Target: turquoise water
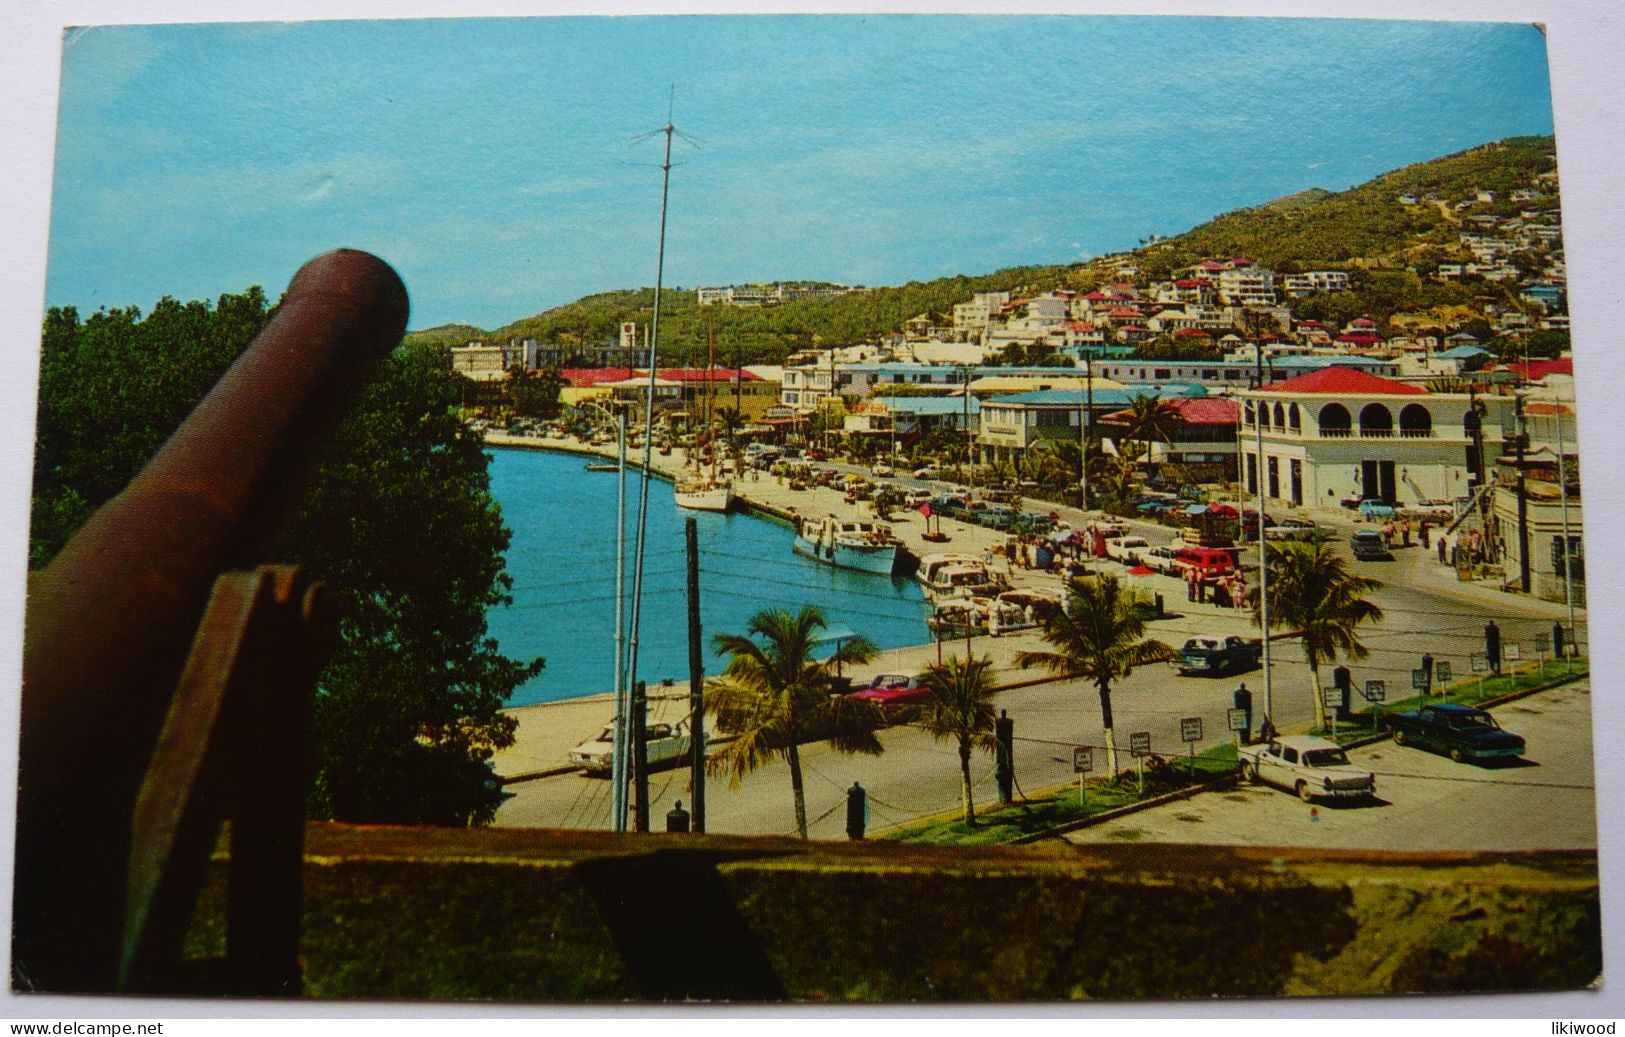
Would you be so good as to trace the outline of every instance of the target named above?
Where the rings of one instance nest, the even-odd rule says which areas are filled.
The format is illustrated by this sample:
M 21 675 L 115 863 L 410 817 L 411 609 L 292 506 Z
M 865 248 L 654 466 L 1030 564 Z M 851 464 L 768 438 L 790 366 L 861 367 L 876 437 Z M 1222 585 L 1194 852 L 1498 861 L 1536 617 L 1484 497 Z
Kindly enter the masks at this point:
M 515 604 L 489 612 L 489 630 L 505 653 L 518 658 L 546 657 L 545 671 L 514 694 L 512 706 L 612 691 L 613 664 L 616 473 L 585 472 L 585 458 L 570 454 L 514 449 L 492 449 L 492 489 L 514 534 L 507 558 Z M 701 617 L 707 674 L 718 673 L 723 661 L 710 649 L 710 637 L 717 632 L 744 633 L 749 616 L 766 607 L 796 610 L 808 602 L 824 608 L 831 627 L 848 626 L 886 649 L 930 641 L 924 618 L 929 613 L 917 583 L 822 566 L 792 553 L 793 531 L 786 525 L 745 514 L 688 513 L 676 508 L 670 483 L 651 481 L 639 675 L 653 685 L 665 678 L 687 681 L 686 587 L 683 520 L 691 514 L 697 518 L 701 573 Z M 627 554 L 632 555 L 640 478 L 628 473 Z

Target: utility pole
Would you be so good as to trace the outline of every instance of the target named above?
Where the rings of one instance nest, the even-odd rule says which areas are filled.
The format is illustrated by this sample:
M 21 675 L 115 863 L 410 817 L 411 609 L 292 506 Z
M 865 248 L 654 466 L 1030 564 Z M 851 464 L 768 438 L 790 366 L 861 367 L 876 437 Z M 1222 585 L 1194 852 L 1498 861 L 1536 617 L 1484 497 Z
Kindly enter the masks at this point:
M 625 576 L 625 524 L 627 427 L 627 411 L 625 405 L 617 408 L 618 434 L 618 482 L 616 520 L 616 585 L 614 685 L 615 708 L 611 768 L 613 830 L 620 834 L 626 830 L 628 799 L 628 747 L 630 743 L 630 712 L 628 704 L 626 640 L 624 620 Z
M 689 663 L 690 737 L 692 812 L 692 830 L 697 833 L 705 832 L 705 767 L 706 759 L 704 729 L 705 702 L 701 639 L 697 529 L 696 519 L 691 516 L 685 520 L 687 555 Z
M 972 439 L 969 418 L 970 380 L 971 369 L 968 365 L 961 368 L 963 386 L 962 391 L 963 424 L 965 433 L 965 460 L 968 468 L 971 463 Z M 971 481 L 968 474 L 964 481 L 967 486 Z
M 1531 561 L 1529 555 L 1528 511 L 1527 504 L 1525 463 L 1527 444 L 1526 425 L 1524 407 L 1525 402 L 1523 392 L 1514 392 L 1514 401 L 1516 425 L 1515 454 L 1517 467 L 1516 480 L 1519 549 L 1520 561 L 1520 583 L 1522 591 L 1527 594 L 1532 592 Z
M 1092 378 L 1092 355 L 1085 354 L 1085 408 L 1082 420 L 1083 449 L 1080 461 L 1081 466 L 1082 500 L 1081 511 L 1088 512 L 1088 473 L 1087 475 L 1089 449 L 1092 438 L 1093 407 Z
M 647 709 L 646 684 L 640 681 L 633 685 L 630 704 L 632 737 L 630 746 L 632 759 L 634 811 L 634 832 L 648 833 L 650 813 L 646 731 Z
M 1260 567 L 1260 614 L 1262 638 L 1262 658 L 1265 698 L 1265 719 L 1273 723 L 1273 685 L 1271 661 L 1267 566 L 1268 562 L 1264 520 L 1265 508 L 1264 454 L 1263 435 L 1263 400 L 1255 397 L 1253 412 L 1256 436 L 1257 455 L 1255 469 L 1257 497 L 1257 530 Z M 1254 340 L 1256 374 L 1255 379 L 1256 391 L 1261 394 L 1264 387 L 1264 365 L 1261 341 Z M 1320 713 L 1323 709 L 1323 704 L 1317 703 L 1315 709 Z
M 1554 404 L 1554 414 L 1557 424 L 1558 456 L 1558 476 L 1560 489 L 1565 597 L 1568 613 L 1570 654 L 1578 654 L 1574 649 L 1578 638 L 1576 625 L 1573 574 L 1573 552 L 1570 532 L 1566 469 L 1566 449 L 1562 418 L 1562 404 L 1559 398 Z

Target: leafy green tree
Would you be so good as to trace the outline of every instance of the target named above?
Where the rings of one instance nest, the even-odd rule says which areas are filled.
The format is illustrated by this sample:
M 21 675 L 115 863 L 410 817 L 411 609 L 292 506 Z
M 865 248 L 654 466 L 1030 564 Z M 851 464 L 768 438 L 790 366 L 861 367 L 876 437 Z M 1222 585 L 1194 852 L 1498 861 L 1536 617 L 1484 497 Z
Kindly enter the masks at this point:
M 508 393 L 513 411 L 517 416 L 545 419 L 556 417 L 560 411 L 560 395 L 566 383 L 557 369 L 529 370 L 516 366 L 508 371 Z
M 1107 769 L 1115 781 L 1117 764 L 1111 692 L 1112 682 L 1126 678 L 1139 666 L 1173 658 L 1174 650 L 1164 642 L 1144 637 L 1145 622 L 1131 597 L 1114 576 L 1092 576 L 1070 581 L 1066 609 L 1048 608 L 1040 618 L 1040 634 L 1053 651 L 1021 651 L 1015 659 L 1020 668 L 1040 667 L 1058 675 L 1075 676 L 1094 683 L 1098 692 L 1107 754 Z
M 1363 659 L 1370 653 L 1357 636 L 1359 625 L 1383 619 L 1383 609 L 1363 596 L 1382 585 L 1379 581 L 1352 573 L 1348 563 L 1325 540 L 1272 542 L 1267 549 L 1270 625 L 1276 629 L 1297 630 L 1310 674 L 1312 715 L 1321 716 L 1322 701 L 1319 666 L 1341 654 L 1351 661 Z M 1255 587 L 1248 593 L 1256 622 L 1261 622 L 1259 590 Z
M 490 820 L 499 801 L 488 762 L 494 750 L 511 744 L 514 724 L 499 707 L 542 663 L 508 659 L 485 635 L 485 609 L 508 599 L 502 556 L 509 538 L 490 492 L 483 444 L 456 415 L 460 382 L 443 347 L 404 349 L 387 359 L 340 425 L 303 494 L 281 526 L 267 557 L 302 565 L 331 589 L 340 619 L 340 644 L 319 682 L 313 726 L 314 778 L 308 801 L 313 815 L 353 821 L 460 824 Z M 73 310 L 52 310 L 45 321 L 30 554 L 35 566 L 48 562 L 90 513 L 118 492 L 196 404 L 269 317 L 268 301 L 257 288 L 209 303 L 163 299 L 145 319 L 135 309 L 102 311 L 81 322 Z
M 721 676 L 707 682 L 707 704 L 719 727 L 735 736 L 707 764 L 712 774 L 729 773 L 732 787 L 774 758 L 785 758 L 790 774 L 797 830 L 803 838 L 809 837 L 799 745 L 813 737 L 827 737 L 839 752 L 878 755 L 883 749 L 874 732 L 878 719 L 873 708 L 837 695 L 836 668 L 866 663 L 879 652 L 869 640 L 860 636 L 843 640 L 828 660 L 813 660 L 812 653 L 827 622 L 823 611 L 809 604 L 795 614 L 777 608 L 760 611 L 749 620 L 746 634 L 717 634 L 712 640 L 718 654 L 730 657 Z
M 963 821 L 969 826 L 976 822 L 969 762 L 974 747 L 991 752 L 997 747 L 994 735 L 996 719 L 992 698 L 995 690 L 992 677 L 992 659 L 986 656 L 972 660 L 951 656 L 944 662 L 931 664 L 921 676 L 922 684 L 934 693 L 935 699 L 923 708 L 918 725 L 938 741 L 955 741 L 961 769 Z

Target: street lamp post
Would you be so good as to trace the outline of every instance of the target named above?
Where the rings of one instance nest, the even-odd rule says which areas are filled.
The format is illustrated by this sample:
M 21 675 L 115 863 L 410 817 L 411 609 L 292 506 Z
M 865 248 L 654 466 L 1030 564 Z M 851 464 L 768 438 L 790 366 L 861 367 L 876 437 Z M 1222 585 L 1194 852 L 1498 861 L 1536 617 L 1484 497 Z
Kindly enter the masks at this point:
M 1254 470 L 1258 504 L 1256 524 L 1260 565 L 1259 575 L 1260 617 L 1262 632 L 1262 662 L 1264 674 L 1265 718 L 1273 724 L 1273 683 L 1271 665 L 1271 648 L 1268 599 L 1267 552 L 1264 517 L 1265 509 L 1265 490 L 1263 430 L 1263 400 L 1255 397 L 1253 411 L 1257 452 Z M 1261 394 L 1264 387 L 1264 362 L 1261 342 L 1255 340 L 1255 391 Z M 1317 703 L 1317 711 L 1322 707 Z
M 1080 511 L 1088 512 L 1088 468 L 1090 437 L 1092 425 L 1092 354 L 1085 352 L 1083 356 L 1085 367 L 1085 393 L 1080 395 L 1081 410 L 1079 423 L 1080 433 Z

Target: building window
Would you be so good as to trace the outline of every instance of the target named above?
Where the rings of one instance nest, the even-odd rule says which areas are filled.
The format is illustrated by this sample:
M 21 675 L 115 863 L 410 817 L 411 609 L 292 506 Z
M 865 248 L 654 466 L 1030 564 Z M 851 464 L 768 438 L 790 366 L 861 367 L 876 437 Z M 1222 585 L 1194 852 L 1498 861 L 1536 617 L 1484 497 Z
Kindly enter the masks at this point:
M 1393 435 L 1393 417 L 1387 407 L 1378 403 L 1366 404 L 1360 413 L 1360 434 L 1365 437 L 1386 437 Z
M 1400 436 L 1414 438 L 1432 437 L 1433 433 L 1430 414 L 1426 407 L 1419 404 L 1409 404 L 1402 409 L 1399 416 Z

